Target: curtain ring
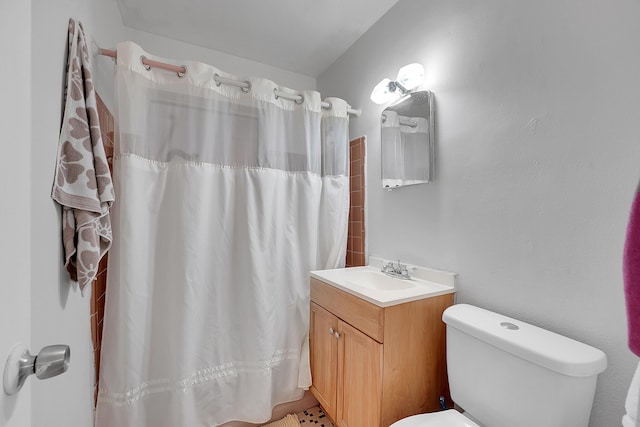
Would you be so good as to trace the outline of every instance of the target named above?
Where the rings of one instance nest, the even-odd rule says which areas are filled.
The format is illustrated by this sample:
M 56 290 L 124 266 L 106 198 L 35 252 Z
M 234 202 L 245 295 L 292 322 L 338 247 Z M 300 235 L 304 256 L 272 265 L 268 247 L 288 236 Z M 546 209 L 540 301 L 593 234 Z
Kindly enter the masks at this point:
M 152 70 L 151 69 L 151 66 L 144 63 L 143 60 L 148 59 L 143 55 L 140 56 L 140 61 L 143 67 L 148 71 Z
M 252 85 L 250 81 L 246 80 L 243 82 L 247 85 L 246 87 L 242 86 L 240 87 L 242 92 L 245 93 L 247 93 L 251 91 L 252 87 Z
M 300 105 L 305 102 L 305 98 L 303 94 L 299 94 L 298 96 L 299 98 L 293 101 L 297 104 Z
M 213 79 L 217 87 L 220 87 L 222 83 L 218 79 L 220 74 L 214 73 Z
M 179 78 L 183 78 L 186 75 L 187 71 L 187 67 L 185 65 L 181 65 L 182 69 L 183 67 L 185 71 L 183 72 L 176 72 L 176 73 Z

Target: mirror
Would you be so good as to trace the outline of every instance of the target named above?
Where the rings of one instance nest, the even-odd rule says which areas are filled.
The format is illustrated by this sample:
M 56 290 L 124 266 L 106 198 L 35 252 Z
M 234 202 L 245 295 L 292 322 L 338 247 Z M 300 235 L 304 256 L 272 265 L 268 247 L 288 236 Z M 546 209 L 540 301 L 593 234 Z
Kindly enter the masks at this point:
M 381 148 L 382 180 L 383 188 L 390 190 L 405 186 L 432 182 L 434 174 L 434 106 L 433 93 L 429 91 L 418 91 L 409 94 L 383 111 L 381 117 Z

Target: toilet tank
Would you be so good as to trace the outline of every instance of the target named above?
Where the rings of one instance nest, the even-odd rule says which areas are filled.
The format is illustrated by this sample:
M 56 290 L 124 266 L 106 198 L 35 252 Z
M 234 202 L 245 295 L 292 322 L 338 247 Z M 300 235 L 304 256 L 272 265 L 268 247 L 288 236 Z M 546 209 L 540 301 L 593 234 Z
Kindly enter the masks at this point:
M 447 366 L 451 397 L 472 418 L 489 427 L 588 427 L 598 374 L 606 369 L 607 362 L 606 355 L 600 350 L 569 338 L 506 316 L 466 304 L 458 304 L 447 308 L 442 317 L 447 326 Z

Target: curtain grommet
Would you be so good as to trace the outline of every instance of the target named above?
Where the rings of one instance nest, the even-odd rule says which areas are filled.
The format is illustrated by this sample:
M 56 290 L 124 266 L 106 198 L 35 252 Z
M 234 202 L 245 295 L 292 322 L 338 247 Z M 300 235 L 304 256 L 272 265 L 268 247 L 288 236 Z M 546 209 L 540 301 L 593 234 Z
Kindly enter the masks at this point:
M 247 85 L 245 86 L 241 86 L 240 88 L 243 93 L 247 93 L 251 91 L 252 87 L 252 85 L 250 81 L 249 80 L 245 80 L 244 83 Z
M 151 66 L 144 63 L 143 61 L 147 59 L 146 56 L 142 55 L 140 57 L 140 61 L 142 65 L 145 69 L 146 71 L 150 71 L 151 70 Z
M 279 98 L 279 96 L 277 92 L 277 88 L 274 88 L 273 91 L 275 99 L 278 100 Z
M 304 95 L 300 94 L 298 95 L 298 99 L 295 99 L 294 102 L 299 105 L 303 104 L 305 100 L 305 99 Z
M 187 71 L 187 67 L 185 65 L 181 65 L 181 67 L 186 71 L 182 72 L 176 72 L 176 73 L 179 78 L 183 78 L 186 75 Z
M 220 87 L 222 83 L 222 82 L 217 79 L 220 77 L 218 73 L 214 73 L 213 78 L 214 81 L 217 87 Z
M 323 109 L 328 110 L 329 110 L 329 111 L 333 109 L 333 105 L 331 101 L 326 101 L 325 99 L 324 103 L 325 102 L 329 105 L 326 107 L 322 107 Z

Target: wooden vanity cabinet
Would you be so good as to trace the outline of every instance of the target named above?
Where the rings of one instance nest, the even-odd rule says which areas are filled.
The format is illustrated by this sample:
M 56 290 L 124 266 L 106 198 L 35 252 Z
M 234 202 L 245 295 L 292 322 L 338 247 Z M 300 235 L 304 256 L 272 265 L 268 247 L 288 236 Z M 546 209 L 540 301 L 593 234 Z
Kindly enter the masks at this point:
M 310 357 L 312 377 L 311 391 L 337 427 L 385 427 L 402 418 L 420 413 L 440 410 L 439 397 L 444 396 L 450 402 L 446 375 L 445 326 L 441 319 L 443 311 L 453 303 L 453 293 L 386 307 L 380 307 L 312 277 L 311 280 Z
M 312 302 L 310 313 L 310 360 L 312 376 L 312 383 L 311 390 L 314 395 L 330 418 L 334 419 L 337 412 L 336 406 L 338 345 L 338 339 L 334 334 L 338 329 L 338 318 Z

